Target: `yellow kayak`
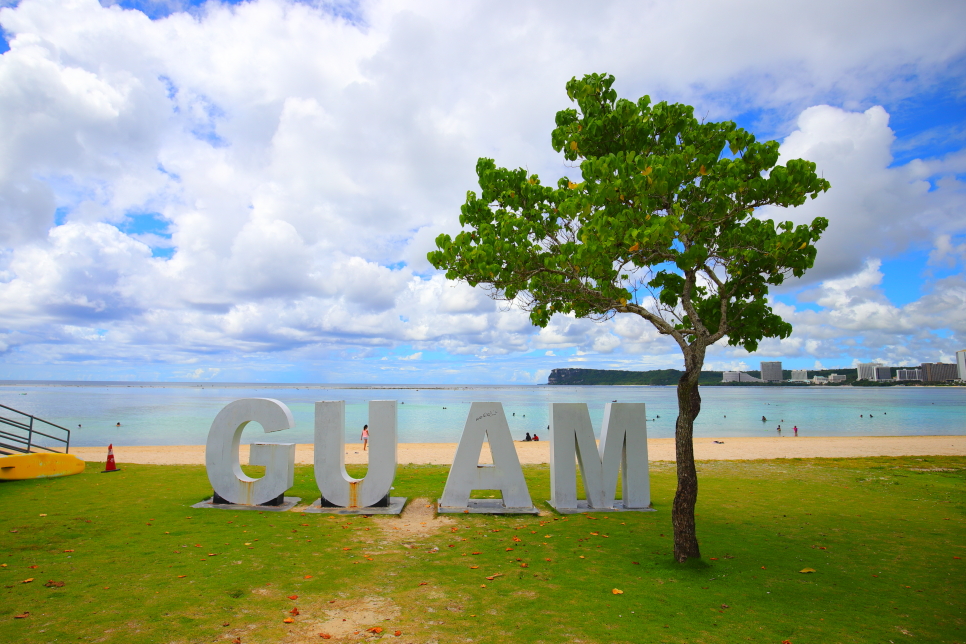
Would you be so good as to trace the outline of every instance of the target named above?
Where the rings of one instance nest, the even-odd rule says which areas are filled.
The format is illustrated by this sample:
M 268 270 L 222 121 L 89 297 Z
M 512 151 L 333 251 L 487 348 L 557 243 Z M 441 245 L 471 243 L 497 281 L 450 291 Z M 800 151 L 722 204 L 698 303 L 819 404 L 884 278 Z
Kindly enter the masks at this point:
M 17 480 L 60 477 L 77 474 L 85 470 L 85 462 L 71 454 L 53 453 L 32 453 L 0 457 L 0 481 L 7 480 Z

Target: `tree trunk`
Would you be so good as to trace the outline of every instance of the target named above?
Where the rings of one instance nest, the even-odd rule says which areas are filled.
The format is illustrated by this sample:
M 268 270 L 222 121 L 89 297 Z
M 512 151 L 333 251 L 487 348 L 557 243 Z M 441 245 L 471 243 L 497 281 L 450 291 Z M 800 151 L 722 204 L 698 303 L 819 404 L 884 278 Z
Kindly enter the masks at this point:
M 674 556 L 676 561 L 683 562 L 690 558 L 700 558 L 699 544 L 696 536 L 695 517 L 694 513 L 698 494 L 698 484 L 693 449 L 693 422 L 700 412 L 701 399 L 698 389 L 698 381 L 703 363 L 704 351 L 699 349 L 691 355 L 685 354 L 685 372 L 679 381 L 677 391 L 679 411 L 676 423 L 675 437 L 677 480 L 677 488 L 672 507 L 672 522 L 674 534 Z

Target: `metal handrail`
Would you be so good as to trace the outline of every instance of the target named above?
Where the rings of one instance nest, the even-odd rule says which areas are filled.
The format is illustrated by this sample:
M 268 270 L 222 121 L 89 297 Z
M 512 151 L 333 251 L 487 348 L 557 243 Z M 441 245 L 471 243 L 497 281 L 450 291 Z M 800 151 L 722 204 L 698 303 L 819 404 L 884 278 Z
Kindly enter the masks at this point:
M 0 416 L 0 423 L 28 432 L 26 437 L 0 430 L 0 436 L 17 443 L 26 444 L 25 449 L 4 443 L 0 445 L 24 453 L 30 453 L 35 449 L 41 449 L 50 452 L 58 453 L 56 450 L 42 445 L 35 445 L 34 440 L 34 434 L 64 443 L 64 453 L 69 453 L 70 435 L 71 430 L 5 405 L 0 404 L 0 408 L 6 409 L 29 419 L 29 423 Z M 35 421 L 60 430 L 66 433 L 66 438 L 52 435 L 33 428 Z

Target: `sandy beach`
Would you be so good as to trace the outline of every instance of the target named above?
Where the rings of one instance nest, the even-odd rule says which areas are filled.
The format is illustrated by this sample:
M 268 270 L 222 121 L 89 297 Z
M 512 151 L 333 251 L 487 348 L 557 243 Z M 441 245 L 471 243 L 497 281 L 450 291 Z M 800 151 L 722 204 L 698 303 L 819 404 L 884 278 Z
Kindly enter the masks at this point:
M 966 455 L 966 435 L 952 436 L 825 437 L 759 437 L 699 438 L 694 441 L 696 460 L 735 460 L 836 457 Z M 115 446 L 114 452 L 117 463 L 162 464 L 205 464 L 205 446 Z M 398 464 L 451 464 L 457 443 L 399 443 L 397 448 Z M 549 462 L 549 442 L 514 443 L 522 464 L 541 464 Z M 674 439 L 649 439 L 649 461 L 674 461 Z M 77 447 L 70 452 L 87 461 L 105 461 L 108 449 L 104 447 Z M 346 464 L 368 463 L 368 456 L 360 444 L 346 444 Z M 312 464 L 315 448 L 310 444 L 298 444 L 296 451 L 296 464 Z M 248 463 L 248 446 L 242 446 L 240 452 L 241 462 Z M 480 462 L 489 462 L 489 449 L 485 444 Z

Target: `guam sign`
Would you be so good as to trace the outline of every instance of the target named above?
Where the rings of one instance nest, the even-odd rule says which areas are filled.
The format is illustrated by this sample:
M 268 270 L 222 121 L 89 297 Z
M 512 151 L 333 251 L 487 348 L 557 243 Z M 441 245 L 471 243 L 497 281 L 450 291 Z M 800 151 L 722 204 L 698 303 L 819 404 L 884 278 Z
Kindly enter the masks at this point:
M 644 403 L 607 403 L 598 445 L 586 403 L 550 403 L 550 445 L 551 507 L 564 514 L 585 511 L 651 511 L 645 407 Z M 211 425 L 206 446 L 206 468 L 213 491 L 212 498 L 193 507 L 286 511 L 302 500 L 284 495 L 294 484 L 295 445 L 291 443 L 257 442 L 251 445 L 249 464 L 265 466 L 265 475 L 258 479 L 247 476 L 241 469 L 239 451 L 242 433 L 249 422 L 257 422 L 267 434 L 293 428 L 296 424 L 287 405 L 275 399 L 251 398 L 232 401 L 221 410 Z M 320 498 L 300 511 L 349 514 L 399 514 L 407 499 L 390 496 L 397 466 L 397 401 L 373 401 L 369 403 L 370 448 L 368 472 L 362 480 L 350 477 L 345 468 L 345 401 L 324 401 L 315 403 L 314 450 L 314 472 Z M 471 406 L 437 510 L 442 513 L 536 514 L 501 402 L 475 402 Z M 470 499 L 474 490 L 498 490 L 501 499 Z M 490 445 L 492 464 L 479 463 L 484 441 Z M 577 499 L 577 471 L 579 466 L 586 498 Z M 621 477 L 621 499 L 616 498 L 619 473 Z

